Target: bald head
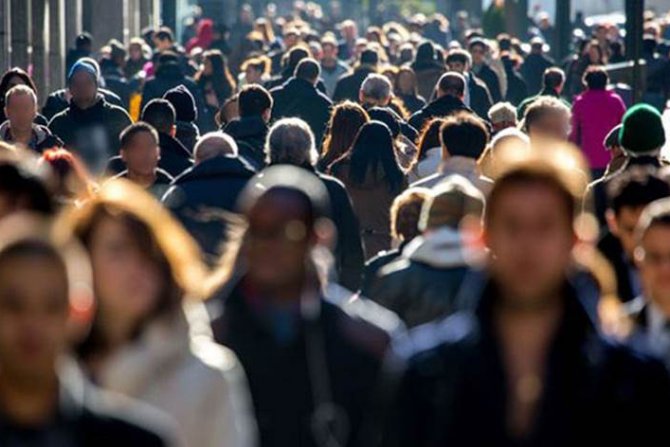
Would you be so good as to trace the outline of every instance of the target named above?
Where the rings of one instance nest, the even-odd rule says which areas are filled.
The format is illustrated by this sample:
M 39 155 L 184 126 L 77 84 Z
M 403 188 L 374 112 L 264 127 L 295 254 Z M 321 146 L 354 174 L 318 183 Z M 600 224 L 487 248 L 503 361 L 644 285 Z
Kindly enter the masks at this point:
M 447 95 L 453 96 L 458 98 L 462 98 L 464 94 L 466 85 L 465 77 L 461 74 L 456 72 L 451 71 L 442 75 L 437 84 L 437 95 L 440 97 Z
M 238 153 L 238 149 L 237 145 L 231 136 L 220 131 L 216 131 L 205 134 L 201 137 L 195 145 L 194 152 L 195 163 L 198 164 L 206 160 L 221 156 L 237 157 Z

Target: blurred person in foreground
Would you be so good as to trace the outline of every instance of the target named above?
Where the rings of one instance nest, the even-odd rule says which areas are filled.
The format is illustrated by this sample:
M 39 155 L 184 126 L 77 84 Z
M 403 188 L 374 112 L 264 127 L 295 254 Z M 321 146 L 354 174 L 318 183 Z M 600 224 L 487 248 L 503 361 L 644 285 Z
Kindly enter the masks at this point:
M 285 164 L 297 166 L 315 174 L 327 189 L 331 210 L 330 214 L 336 231 L 334 248 L 332 247 L 334 258 L 334 265 L 338 283 L 352 291 L 359 290 L 363 266 L 363 248 L 358 220 L 355 214 L 349 194 L 342 183 L 335 178 L 321 173 L 316 170 L 317 155 L 314 136 L 306 123 L 298 118 L 290 118 L 277 121 L 269 131 L 266 148 L 268 165 L 274 165 Z
M 81 249 L 66 241 L 54 241 L 47 223 L 34 216 L 16 215 L 0 222 L 0 422 L 0 444 L 4 446 L 69 446 L 76 447 L 99 446 L 158 446 L 178 445 L 172 435 L 172 422 L 152 409 L 100 391 L 88 383 L 69 355 L 69 348 L 90 308 L 92 301 L 90 286 L 90 266 Z
M 635 261 L 639 270 L 642 284 L 643 292 L 627 305 L 628 313 L 634 324 L 633 330 L 628 339 L 630 344 L 644 351 L 654 354 L 664 361 L 665 365 L 670 367 L 670 271 L 668 267 L 670 258 L 670 199 L 666 198 L 653 202 L 644 209 L 635 231 Z
M 573 251 L 577 240 L 575 224 L 587 178 L 588 167 L 578 151 L 555 144 L 533 151 L 524 158 L 515 153 L 497 179 L 488 198 L 485 213 L 484 240 L 490 252 L 489 280 L 470 290 L 474 313 L 462 313 L 416 328 L 406 342 L 397 344 L 397 352 L 408 361 L 386 443 L 390 446 L 485 445 L 652 445 L 665 436 L 664 422 L 670 409 L 670 379 L 663 364 L 602 337 L 582 305 L 579 296 L 583 291 L 570 283 L 567 272 L 573 268 Z
M 324 290 L 326 285 L 321 261 L 332 234 L 327 191 L 317 177 L 295 166 L 272 166 L 251 180 L 241 198 L 240 205 L 247 223 L 239 241 L 230 246 L 219 270 L 212 280 L 213 296 L 208 303 L 215 337 L 238 355 L 248 377 L 261 437 L 261 446 L 297 445 L 311 447 L 326 445 L 353 446 L 373 445 L 378 437 L 380 393 L 389 383 L 384 361 L 392 332 L 398 329 L 398 318 L 367 300 L 355 299 L 337 303 Z
M 255 430 L 244 373 L 235 355 L 229 350 L 213 342 L 204 305 L 199 301 L 204 273 L 197 245 L 160 204 L 140 188 L 125 180 L 115 179 L 104 184 L 97 195 L 79 208 L 66 213 L 58 223 L 58 232 L 76 236 L 90 255 L 93 273 L 93 286 L 96 302 L 90 329 L 75 348 L 76 355 L 86 374 L 102 388 L 140 400 L 164 411 L 178 422 L 179 433 L 190 446 L 254 446 Z
M 616 271 L 618 296 L 625 302 L 631 301 L 642 293 L 642 285 L 634 255 L 636 244 L 636 227 L 645 207 L 656 200 L 670 196 L 670 185 L 663 179 L 648 168 L 639 166 L 630 168 L 610 181 L 606 192 L 607 198 L 606 222 L 607 228 L 598 243 L 597 247 Z

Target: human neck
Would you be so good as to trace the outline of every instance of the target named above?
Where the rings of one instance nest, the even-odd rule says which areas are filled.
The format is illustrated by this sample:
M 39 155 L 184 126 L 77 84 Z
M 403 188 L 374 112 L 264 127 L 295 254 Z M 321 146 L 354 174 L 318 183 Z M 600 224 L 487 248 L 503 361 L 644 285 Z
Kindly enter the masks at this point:
M 51 371 L 38 379 L 33 376 L 29 378 L 23 377 L 13 377 L 5 372 L 0 374 L 0 407 L 5 416 L 12 421 L 21 425 L 30 426 L 36 426 L 47 423 L 55 413 L 58 400 L 58 379 L 55 371 Z
M 156 180 L 156 175 L 155 171 L 150 174 L 143 174 L 135 172 L 128 170 L 128 179 L 135 183 L 147 188 L 153 185 Z
M 32 140 L 33 135 L 33 131 L 32 126 L 30 127 L 24 128 L 10 127 L 12 139 L 16 142 L 27 144 Z

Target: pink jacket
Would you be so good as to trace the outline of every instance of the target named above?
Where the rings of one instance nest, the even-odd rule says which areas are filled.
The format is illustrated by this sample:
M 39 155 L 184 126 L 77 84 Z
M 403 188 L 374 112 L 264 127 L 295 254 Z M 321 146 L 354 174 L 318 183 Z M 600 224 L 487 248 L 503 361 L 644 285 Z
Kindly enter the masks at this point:
M 604 140 L 611 129 L 620 124 L 626 109 L 623 101 L 619 95 L 612 91 L 604 90 L 587 90 L 575 99 L 572 109 L 572 129 L 570 137 L 570 141 L 580 147 L 584 153 L 592 169 L 605 169 L 611 159 L 611 155 L 604 146 Z

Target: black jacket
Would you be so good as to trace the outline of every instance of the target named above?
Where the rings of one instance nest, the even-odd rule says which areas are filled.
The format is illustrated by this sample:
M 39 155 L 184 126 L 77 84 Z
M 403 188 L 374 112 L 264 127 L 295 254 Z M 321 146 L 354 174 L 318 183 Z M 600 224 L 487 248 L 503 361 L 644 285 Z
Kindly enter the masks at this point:
M 73 103 L 67 108 L 53 117 L 49 124 L 50 130 L 63 141 L 67 148 L 78 154 L 91 172 L 95 174 L 103 171 L 109 158 L 119 153 L 120 146 L 119 135 L 125 128 L 131 124 L 131 120 L 127 112 L 121 108 L 108 103 L 100 94 L 97 103 L 88 109 L 83 110 Z
M 494 70 L 488 65 L 484 64 L 476 75 L 477 77 L 485 83 L 490 93 L 493 104 L 502 101 L 502 95 L 501 91 L 500 80 L 498 76 Z
M 0 446 L 51 445 L 79 447 L 114 447 L 118 446 L 133 447 L 163 447 L 176 445 L 174 437 L 174 422 L 166 416 L 145 405 L 101 391 L 86 382 L 80 371 L 60 375 L 60 388 L 55 418 L 43 427 L 32 427 L 18 426 L 0 413 Z
M 47 98 L 47 100 L 42 110 L 42 114 L 47 121 L 52 119 L 58 113 L 67 109 L 70 103 L 67 99 L 67 89 L 61 89 L 51 93 Z M 107 89 L 99 88 L 98 93 L 102 95 L 107 103 L 123 108 L 124 105 L 121 99 L 118 95 Z
M 399 98 L 402 100 L 403 104 L 410 113 L 415 113 L 424 107 L 425 107 L 426 103 L 425 99 L 421 96 L 415 95 L 409 94 L 411 95 L 399 95 Z
M 607 231 L 599 241 L 597 247 L 614 269 L 616 275 L 617 285 L 617 294 L 620 299 L 625 302 L 633 300 L 636 296 L 636 294 L 632 287 L 630 273 L 630 268 L 632 260 L 629 262 L 626 261 L 622 246 L 619 240 L 611 232 Z M 633 267 L 636 273 L 637 269 Z
M 169 135 L 159 132 L 159 145 L 161 149 L 161 157 L 159 161 L 158 167 L 166 172 L 172 177 L 176 177 L 191 167 L 194 164 L 190 157 L 190 153 L 186 149 L 179 141 Z M 114 156 L 108 162 L 106 172 L 111 175 L 115 175 L 125 170 L 126 166 L 120 156 Z
M 303 119 L 310 127 L 314 134 L 316 147 L 320 147 L 330 116 L 330 110 L 332 106 L 332 101 L 323 93 L 316 89 L 316 87 L 307 81 L 299 78 L 292 78 L 281 86 L 270 91 L 274 100 L 271 119 L 275 120 L 287 117 L 297 117 Z
M 247 182 L 255 173 L 252 168 L 239 159 L 220 156 L 206 160 L 192 167 L 176 178 L 162 200 L 165 206 L 170 209 L 199 244 L 204 253 L 213 261 L 220 255 L 221 244 L 226 240 L 226 220 L 223 212 L 235 212 L 237 199 Z
M 313 422 L 317 419 L 315 408 L 330 399 L 348 423 L 349 434 L 340 446 L 372 446 L 377 433 L 370 429 L 375 420 L 379 394 L 388 376 L 383 366 L 391 334 L 380 325 L 384 311 L 366 300 L 357 299 L 340 305 L 326 298 L 320 300 L 320 309 L 314 319 L 306 320 L 296 311 L 289 316 L 294 335 L 280 342 L 271 323 L 271 311 L 249 303 L 255 299 L 242 280 L 229 294 L 218 296 L 210 300 L 210 311 L 214 312 L 212 325 L 216 341 L 233 350 L 241 362 L 247 377 L 259 430 L 262 447 L 280 447 L 289 446 L 312 447 L 326 445 L 315 441 Z M 332 399 L 320 398 L 322 386 Z M 223 306 L 217 311 L 211 310 L 215 306 Z M 393 325 L 397 325 L 397 319 L 392 316 Z M 324 379 L 330 383 L 324 387 Z
M 530 92 L 536 92 L 542 90 L 542 81 L 545 70 L 555 65 L 553 60 L 542 54 L 529 54 L 521 66 L 520 71 L 525 81 Z
M 187 150 L 189 154 L 193 154 L 195 145 L 197 141 L 200 137 L 200 133 L 199 129 L 193 122 L 177 121 L 176 124 L 176 133 L 175 137 Z
M 333 96 L 333 102 L 336 103 L 346 100 L 350 100 L 354 102 L 358 102 L 359 96 L 359 91 L 362 83 L 369 74 L 376 73 L 376 69 L 370 66 L 362 65 L 354 70 L 354 72 L 350 74 L 346 74 L 338 79 Z
M 458 98 L 449 95 L 445 95 L 429 103 L 422 109 L 411 116 L 409 123 L 411 126 L 420 131 L 429 120 L 435 117 L 443 117 L 463 111 L 473 113 L 472 109 L 468 107 Z
M 468 73 L 466 77 L 468 81 L 468 87 L 470 95 L 470 107 L 479 117 L 488 122 L 489 121 L 488 112 L 493 104 L 492 98 L 488 88 L 484 82 L 476 77 L 473 73 Z
M 326 187 L 329 195 L 331 210 L 331 216 L 337 232 L 337 242 L 334 249 L 335 266 L 340 284 L 352 291 L 358 290 L 361 284 L 364 261 L 363 245 L 361 240 L 359 223 L 353 209 L 351 199 L 344 185 L 336 178 L 313 171 Z
M 200 119 L 205 116 L 205 102 L 200 90 L 193 80 L 183 75 L 179 67 L 173 63 L 168 65 L 157 71 L 154 77 L 148 79 L 145 84 L 143 90 L 140 110 L 143 110 L 147 103 L 151 100 L 157 98 L 162 98 L 166 92 L 182 84 L 191 94 L 195 101 L 197 111 L 197 115 Z
M 417 260 L 410 255 L 409 259 L 404 256 L 387 265 L 379 271 L 377 280 L 371 288 L 367 297 L 397 314 L 403 321 L 407 327 L 414 327 L 454 313 L 458 308 L 457 300 L 460 288 L 469 269 L 464 262 L 458 262 L 445 266 L 427 259 Z M 417 238 L 410 248 L 416 245 Z
M 666 435 L 664 422 L 670 410 L 670 383 L 667 372 L 661 363 L 604 339 L 599 334 L 579 302 L 574 289 L 567 286 L 564 295 L 564 316 L 550 349 L 543 390 L 530 439 L 520 445 L 539 446 L 598 445 L 653 445 Z M 508 436 L 506 426 L 506 380 L 500 348 L 493 322 L 493 304 L 496 300 L 497 290 L 490 282 L 484 289 L 475 314 L 457 314 L 445 320 L 416 328 L 409 337 L 411 341 L 399 349 L 404 355 L 409 354 L 408 366 L 396 404 L 397 411 L 389 424 L 388 446 L 520 446 Z
M 526 83 L 523 78 L 515 68 L 512 60 L 507 56 L 503 56 L 502 61 L 504 66 L 507 79 L 507 91 L 505 100 L 516 106 L 522 102 L 528 95 L 528 89 Z
M 265 140 L 269 129 L 267 124 L 261 116 L 250 116 L 237 119 L 230 122 L 223 128 L 223 131 L 231 136 L 237 143 L 240 156 L 256 170 L 260 170 L 264 168 L 266 164 L 264 150 Z

